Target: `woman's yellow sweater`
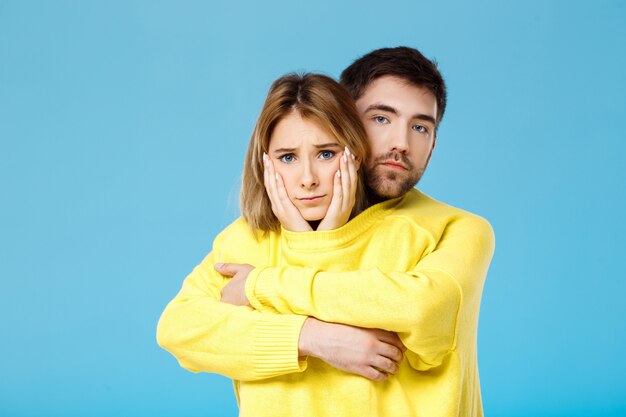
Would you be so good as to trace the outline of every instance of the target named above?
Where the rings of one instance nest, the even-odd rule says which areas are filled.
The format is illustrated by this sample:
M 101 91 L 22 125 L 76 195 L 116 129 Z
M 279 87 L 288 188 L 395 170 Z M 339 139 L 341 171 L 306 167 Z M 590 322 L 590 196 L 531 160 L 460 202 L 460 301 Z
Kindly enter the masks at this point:
M 175 356 L 185 369 L 223 374 L 234 380 L 241 416 L 482 416 L 482 410 L 476 352 L 477 325 L 482 288 L 494 246 L 493 230 L 484 219 L 433 200 L 415 189 L 403 197 L 376 204 L 337 230 L 301 233 L 282 231 L 255 240 L 243 219 L 238 219 L 215 238 L 213 250 L 185 280 L 181 291 L 167 306 L 158 324 L 158 343 Z M 298 358 L 298 337 L 307 315 L 328 321 L 397 332 L 408 349 L 397 373 L 382 383 L 335 369 L 316 358 Z M 247 263 L 255 266 L 246 283 L 246 293 L 253 308 L 234 306 L 220 302 L 220 291 L 229 280 L 213 270 L 216 262 Z

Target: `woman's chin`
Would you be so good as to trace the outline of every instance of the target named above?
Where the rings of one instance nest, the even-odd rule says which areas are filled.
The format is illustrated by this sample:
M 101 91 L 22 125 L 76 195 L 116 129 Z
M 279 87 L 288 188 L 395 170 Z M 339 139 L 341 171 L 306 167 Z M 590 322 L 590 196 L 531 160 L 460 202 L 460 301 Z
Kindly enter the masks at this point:
M 314 208 L 300 209 L 300 213 L 305 220 L 309 222 L 314 222 L 322 220 L 325 216 L 328 208 L 327 207 L 321 208 Z

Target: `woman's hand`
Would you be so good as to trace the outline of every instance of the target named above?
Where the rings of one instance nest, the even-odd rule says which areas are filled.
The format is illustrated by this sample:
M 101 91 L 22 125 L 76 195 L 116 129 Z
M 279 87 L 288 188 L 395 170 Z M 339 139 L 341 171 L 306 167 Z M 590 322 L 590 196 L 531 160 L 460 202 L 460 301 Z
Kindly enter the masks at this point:
M 332 199 L 326 214 L 318 226 L 317 230 L 331 230 L 343 226 L 349 219 L 350 214 L 355 203 L 355 197 L 358 179 L 356 161 L 355 157 L 346 146 L 344 153 L 340 159 L 340 168 L 334 178 L 333 194 Z
M 281 176 L 275 172 L 273 164 L 269 157 L 264 152 L 263 156 L 264 164 L 264 184 L 271 203 L 272 210 L 281 224 L 286 230 L 298 232 L 312 231 L 310 224 L 303 218 L 300 212 L 291 201 L 288 196 Z

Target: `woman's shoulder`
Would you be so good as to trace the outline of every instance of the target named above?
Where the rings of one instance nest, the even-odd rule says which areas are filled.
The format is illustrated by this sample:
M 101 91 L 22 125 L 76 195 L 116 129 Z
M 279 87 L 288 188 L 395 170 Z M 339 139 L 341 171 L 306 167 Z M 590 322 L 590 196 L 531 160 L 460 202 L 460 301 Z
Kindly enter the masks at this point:
M 241 216 L 234 221 L 218 234 L 213 243 L 213 251 L 224 253 L 230 253 L 234 252 L 241 253 L 257 253 L 262 250 L 265 250 L 273 239 L 273 233 L 264 233 L 260 232 L 255 235 L 248 222 Z

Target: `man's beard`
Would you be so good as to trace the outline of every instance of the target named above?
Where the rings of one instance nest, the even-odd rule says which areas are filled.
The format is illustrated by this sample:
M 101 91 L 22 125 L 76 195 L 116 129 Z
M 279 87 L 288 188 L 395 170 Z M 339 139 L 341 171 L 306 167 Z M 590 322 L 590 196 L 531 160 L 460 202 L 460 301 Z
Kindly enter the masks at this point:
M 411 190 L 420 180 L 425 170 L 425 166 L 417 168 L 414 165 L 406 155 L 398 152 L 390 152 L 376 158 L 368 163 L 366 170 L 366 183 L 369 189 L 370 199 L 379 201 L 399 197 Z M 407 171 L 393 171 L 386 168 L 381 164 L 390 161 L 399 162 L 406 167 Z

